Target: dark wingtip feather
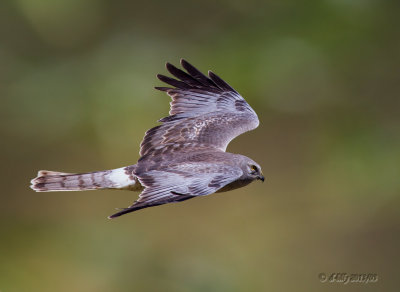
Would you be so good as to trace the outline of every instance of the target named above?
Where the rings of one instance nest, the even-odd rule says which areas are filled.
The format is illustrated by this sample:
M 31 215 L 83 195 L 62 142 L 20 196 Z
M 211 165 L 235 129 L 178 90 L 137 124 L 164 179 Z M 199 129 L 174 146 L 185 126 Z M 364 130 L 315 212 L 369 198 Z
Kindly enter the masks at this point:
M 183 58 L 181 58 L 180 61 L 181 66 L 184 68 L 185 68 L 185 66 L 189 65 L 187 64 L 191 65 Z
M 167 61 L 165 65 L 167 70 L 170 71 L 171 67 L 172 69 L 177 67 L 175 67 L 175 66 L 168 62 Z
M 157 90 L 164 91 L 166 92 L 173 89 L 174 88 L 166 87 L 153 87 Z
M 161 74 L 157 74 L 157 78 L 161 81 L 168 84 L 181 89 L 187 89 L 191 87 L 184 82 L 171 78 Z
M 169 63 L 167 63 L 167 69 L 173 76 L 177 78 L 181 81 L 185 83 L 190 87 L 195 87 L 195 88 L 203 86 L 201 85 L 203 84 L 192 76 L 180 69 Z
M 208 71 L 208 75 L 213 82 L 220 88 L 222 89 L 231 91 L 236 92 L 236 90 L 234 89 L 227 83 L 217 75 L 210 70 Z
M 186 60 L 182 58 L 180 61 L 181 66 L 192 76 L 195 77 L 201 76 L 207 78 L 207 77 L 196 68 L 187 61 Z
M 161 74 L 157 74 L 157 78 L 163 82 L 174 87 L 175 88 L 161 87 L 156 87 L 156 89 L 162 91 L 172 94 L 174 90 L 189 90 L 194 89 L 203 90 L 209 92 L 231 91 L 237 93 L 231 86 L 214 73 L 212 71 L 208 71 L 208 76 L 199 71 L 198 69 L 182 58 L 180 59 L 180 63 L 183 68 L 186 72 L 176 67 L 170 63 L 166 61 L 166 68 L 176 79 Z
M 182 66 L 190 75 L 204 86 L 209 87 L 217 87 L 217 86 L 214 82 L 201 72 L 199 70 L 184 59 L 181 59 L 181 64 Z
M 129 208 L 125 208 L 120 211 L 116 213 L 109 216 L 108 215 L 108 219 L 114 219 L 123 215 L 127 213 L 135 211 L 135 209 Z
M 140 210 L 146 208 L 151 207 L 156 205 L 158 204 L 152 204 L 154 205 L 148 204 L 148 205 L 136 202 L 131 206 L 127 208 L 124 208 L 120 211 L 116 213 L 109 216 L 108 215 L 108 219 L 113 219 L 129 213 Z

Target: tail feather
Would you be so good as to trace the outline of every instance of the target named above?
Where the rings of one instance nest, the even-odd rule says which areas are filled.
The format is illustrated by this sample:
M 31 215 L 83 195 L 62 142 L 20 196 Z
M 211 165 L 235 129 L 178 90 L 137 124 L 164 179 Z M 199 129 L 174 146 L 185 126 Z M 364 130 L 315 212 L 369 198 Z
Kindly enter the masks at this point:
M 52 171 L 44 170 L 40 170 L 37 175 L 38 177 L 41 176 L 46 176 L 63 175 L 71 175 L 76 173 L 68 173 Z
M 104 189 L 119 189 L 140 190 L 141 186 L 137 178 L 133 173 L 133 169 L 132 165 L 127 167 L 119 168 L 118 169 L 76 174 L 77 173 L 67 173 L 43 170 L 39 171 L 37 177 L 31 180 L 31 188 L 37 192 L 60 191 L 78 191 Z

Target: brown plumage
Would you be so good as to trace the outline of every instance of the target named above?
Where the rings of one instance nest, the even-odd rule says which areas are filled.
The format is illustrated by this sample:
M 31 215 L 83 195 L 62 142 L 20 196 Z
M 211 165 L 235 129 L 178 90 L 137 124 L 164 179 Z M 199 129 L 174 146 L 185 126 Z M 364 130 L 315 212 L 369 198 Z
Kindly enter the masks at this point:
M 112 170 L 75 174 L 45 171 L 39 171 L 38 176 L 31 181 L 31 188 L 38 192 L 49 191 L 91 190 L 102 189 L 123 189 L 141 191 L 138 200 L 132 205 L 109 217 L 114 218 L 140 209 L 172 202 L 179 202 L 192 198 L 242 187 L 257 179 L 264 180 L 260 166 L 252 160 L 244 156 L 225 152 L 227 146 L 232 139 L 241 134 L 257 127 L 259 123 L 257 115 L 239 93 L 210 70 L 206 76 L 186 61 L 181 59 L 181 64 L 186 72 L 168 63 L 166 68 L 176 79 L 162 75 L 156 75 L 161 80 L 173 87 L 155 87 L 167 93 L 172 99 L 169 116 L 161 119 L 161 124 L 147 131 L 141 144 L 140 157 L 137 164 Z

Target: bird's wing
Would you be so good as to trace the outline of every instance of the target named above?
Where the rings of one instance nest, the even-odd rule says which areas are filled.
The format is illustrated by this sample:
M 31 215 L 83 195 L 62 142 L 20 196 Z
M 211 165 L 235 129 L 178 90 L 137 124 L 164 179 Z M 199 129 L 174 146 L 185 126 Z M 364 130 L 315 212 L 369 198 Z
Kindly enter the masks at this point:
M 242 170 L 238 167 L 213 163 L 201 162 L 203 163 L 185 163 L 173 165 L 164 170 L 152 170 L 140 175 L 139 179 L 141 183 L 145 188 L 139 196 L 139 199 L 132 205 L 109 217 L 110 218 L 118 217 L 124 214 L 139 210 L 145 208 L 175 202 L 180 202 L 198 196 L 202 196 L 212 194 L 228 184 L 240 178 L 243 174 Z
M 156 151 L 160 153 L 166 149 L 182 150 L 186 148 L 211 148 L 221 151 L 225 151 L 227 146 L 232 139 L 245 132 L 254 129 L 260 124 L 255 112 L 238 92 L 210 70 L 207 77 L 185 60 L 181 60 L 181 65 L 187 72 L 183 71 L 168 63 L 166 66 L 168 70 L 176 79 L 161 75 L 156 75 L 160 80 L 174 87 L 157 87 L 155 88 L 166 92 L 172 99 L 169 116 L 160 120 L 162 124 L 147 131 L 141 144 L 140 155 L 144 156 Z

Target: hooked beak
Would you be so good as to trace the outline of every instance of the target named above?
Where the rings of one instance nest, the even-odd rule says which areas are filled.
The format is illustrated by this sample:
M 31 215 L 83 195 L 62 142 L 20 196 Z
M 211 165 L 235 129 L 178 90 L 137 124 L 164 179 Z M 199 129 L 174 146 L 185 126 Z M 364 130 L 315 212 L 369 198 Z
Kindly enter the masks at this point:
M 262 181 L 263 183 L 265 179 L 265 178 L 261 172 L 260 175 L 256 178 Z

